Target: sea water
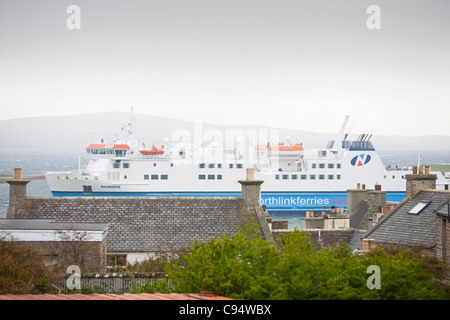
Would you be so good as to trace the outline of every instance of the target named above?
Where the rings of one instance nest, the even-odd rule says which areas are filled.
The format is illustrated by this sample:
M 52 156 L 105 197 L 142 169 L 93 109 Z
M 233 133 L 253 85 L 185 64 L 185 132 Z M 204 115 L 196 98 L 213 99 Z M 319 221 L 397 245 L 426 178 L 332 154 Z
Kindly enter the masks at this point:
M 26 187 L 27 187 L 27 196 L 32 197 L 51 197 L 52 195 L 47 183 L 45 180 L 33 180 L 28 183 Z M 6 214 L 7 208 L 9 204 L 9 193 L 10 187 L 8 183 L 0 183 L 0 218 L 6 218 Z

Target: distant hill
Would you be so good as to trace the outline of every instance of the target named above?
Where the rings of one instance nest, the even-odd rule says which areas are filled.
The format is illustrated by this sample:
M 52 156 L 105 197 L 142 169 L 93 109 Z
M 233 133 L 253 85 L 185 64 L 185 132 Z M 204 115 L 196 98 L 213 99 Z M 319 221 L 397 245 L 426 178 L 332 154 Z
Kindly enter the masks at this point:
M 129 118 L 129 113 L 113 112 L 109 113 L 103 113 L 83 114 L 66 116 L 41 117 L 0 120 L 0 149 L 7 150 L 15 149 L 52 150 L 81 150 L 88 142 L 95 142 L 102 138 L 110 142 L 120 128 Z M 398 136 L 374 136 L 370 139 L 374 144 L 376 149 L 382 152 L 401 151 L 417 153 L 431 151 L 450 150 L 450 136 L 418 136 L 414 137 Z M 135 114 L 139 138 L 149 142 L 162 143 L 165 137 L 170 138 L 173 132 L 178 129 L 188 130 L 194 137 L 194 123 L 189 121 L 148 115 Z M 279 128 L 279 135 L 280 139 L 290 136 L 292 142 L 302 142 L 304 147 L 311 148 L 325 147 L 328 141 L 335 138 L 336 133 L 316 133 L 297 129 Z M 235 126 L 235 127 L 216 125 L 209 123 L 202 123 L 202 133 L 209 129 L 220 130 L 225 135 L 226 130 L 272 129 L 264 126 Z M 351 135 L 356 136 L 360 132 L 356 132 Z

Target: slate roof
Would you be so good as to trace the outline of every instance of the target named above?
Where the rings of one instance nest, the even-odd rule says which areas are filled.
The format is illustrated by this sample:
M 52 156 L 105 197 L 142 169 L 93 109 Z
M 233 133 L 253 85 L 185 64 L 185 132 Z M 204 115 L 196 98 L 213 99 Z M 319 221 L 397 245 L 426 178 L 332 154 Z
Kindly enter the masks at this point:
M 363 237 L 375 239 L 375 243 L 411 245 L 424 245 L 428 248 L 434 248 L 436 244 L 436 216 L 437 210 L 442 209 L 443 205 L 450 201 L 450 191 L 424 189 L 417 194 L 412 198 L 403 200 L 401 203 L 370 230 Z M 416 215 L 407 213 L 420 202 L 426 201 L 431 201 L 428 206 Z
M 55 198 L 27 198 L 26 205 L 21 214 L 24 218 L 43 219 L 49 219 L 61 222 L 88 223 L 109 223 L 107 242 L 107 252 L 112 253 L 169 251 L 185 247 L 197 240 L 204 242 L 225 234 L 235 234 L 238 230 L 237 225 L 241 225 L 253 217 L 254 223 L 261 223 L 260 217 L 255 210 L 249 211 L 244 208 L 242 197 L 224 197 L 220 198 L 208 197 L 204 198 L 198 197 L 110 197 L 67 197 Z M 266 221 L 267 232 L 270 232 Z
M 352 213 L 350 217 L 350 228 L 359 229 L 361 228 L 361 225 L 368 210 L 368 203 L 367 201 L 363 201 L 359 207 L 353 212 Z
M 448 217 L 450 216 L 450 199 L 449 201 L 445 202 L 441 207 L 436 210 L 436 213 L 441 216 Z

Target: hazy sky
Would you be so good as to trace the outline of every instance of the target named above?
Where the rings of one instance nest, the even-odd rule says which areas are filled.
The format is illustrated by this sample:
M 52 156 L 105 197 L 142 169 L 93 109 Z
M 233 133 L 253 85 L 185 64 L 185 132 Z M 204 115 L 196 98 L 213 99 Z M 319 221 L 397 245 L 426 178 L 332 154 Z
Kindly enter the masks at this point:
M 450 0 L 347 1 L 329 0 L 165 0 L 127 1 L 101 0 L 41 1 L 0 0 L 0 119 L 113 111 L 128 111 L 132 104 L 136 113 L 212 122 L 220 124 L 257 124 L 322 132 L 336 132 L 346 114 L 350 115 L 349 130 L 378 134 L 398 134 L 402 135 L 435 134 L 450 135 Z M 373 14 L 365 12 L 370 5 L 376 5 L 381 9 L 380 29 L 369 29 L 366 22 Z M 77 5 L 80 9 L 80 29 L 69 30 L 67 20 L 74 17 L 66 12 L 69 5 Z

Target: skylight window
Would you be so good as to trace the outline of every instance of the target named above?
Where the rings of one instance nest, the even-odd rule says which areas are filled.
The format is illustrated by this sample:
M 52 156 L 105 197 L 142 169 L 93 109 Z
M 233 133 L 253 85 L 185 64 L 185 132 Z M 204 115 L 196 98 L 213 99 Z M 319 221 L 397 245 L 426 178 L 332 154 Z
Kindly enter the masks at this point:
M 408 214 L 412 214 L 416 215 L 423 211 L 429 204 L 432 201 L 427 201 L 429 202 L 420 202 L 409 211 Z

